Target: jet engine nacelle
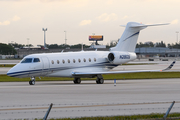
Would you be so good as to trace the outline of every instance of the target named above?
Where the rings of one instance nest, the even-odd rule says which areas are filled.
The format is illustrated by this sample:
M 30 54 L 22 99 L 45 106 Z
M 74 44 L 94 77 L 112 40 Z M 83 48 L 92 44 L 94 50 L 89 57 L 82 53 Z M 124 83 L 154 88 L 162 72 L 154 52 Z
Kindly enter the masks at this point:
M 108 56 L 108 61 L 113 64 L 122 64 L 136 59 L 136 54 L 131 52 L 125 52 L 113 51 L 109 53 Z

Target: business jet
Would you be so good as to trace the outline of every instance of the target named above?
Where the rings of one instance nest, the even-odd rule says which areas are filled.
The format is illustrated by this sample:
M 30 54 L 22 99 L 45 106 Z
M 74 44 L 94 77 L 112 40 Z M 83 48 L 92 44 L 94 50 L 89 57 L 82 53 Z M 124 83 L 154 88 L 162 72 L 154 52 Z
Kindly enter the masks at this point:
M 110 51 L 91 51 L 69 52 L 53 53 L 33 54 L 29 55 L 23 58 L 20 63 L 19 63 L 9 70 L 7 73 L 8 76 L 22 78 L 26 77 L 30 77 L 31 79 L 29 82 L 30 86 L 35 84 L 35 77 L 47 76 L 50 77 L 72 77 L 74 78 L 73 82 L 76 84 L 80 84 L 81 82 L 81 78 L 92 78 L 97 77 L 96 83 L 99 84 L 103 84 L 104 82 L 104 78 L 103 80 L 102 74 L 113 74 L 126 73 L 149 72 L 159 72 L 171 69 L 175 63 L 175 61 L 168 67 L 166 69 L 158 70 L 146 70 L 124 71 L 111 71 L 113 68 L 124 63 L 135 60 L 136 58 L 136 53 L 134 52 L 140 31 L 141 30 L 149 26 L 168 25 L 166 24 L 160 24 L 146 25 L 134 22 L 129 22 L 125 27 L 126 27 L 124 31 L 124 32 L 119 40 L 117 45 L 109 50 Z

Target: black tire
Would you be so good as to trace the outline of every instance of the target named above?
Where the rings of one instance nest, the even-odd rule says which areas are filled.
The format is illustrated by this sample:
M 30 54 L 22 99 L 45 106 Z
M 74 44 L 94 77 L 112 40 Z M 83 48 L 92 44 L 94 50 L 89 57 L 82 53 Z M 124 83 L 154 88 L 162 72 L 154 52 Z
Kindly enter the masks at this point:
M 73 80 L 74 84 L 77 84 L 77 80 L 75 79 Z
M 98 84 L 103 84 L 104 83 L 104 79 L 97 79 L 96 82 Z
M 29 81 L 29 85 L 32 85 L 32 81 Z
M 80 84 L 81 83 L 81 79 L 79 78 L 74 78 L 73 82 L 75 83 L 73 84 Z
M 77 78 L 77 84 L 80 84 L 81 83 L 81 79 L 79 78 Z
M 99 84 L 99 79 L 98 80 L 97 78 L 96 83 Z
M 29 85 L 35 85 L 35 81 L 33 80 L 34 81 L 29 81 Z
M 35 80 L 31 81 L 32 84 L 30 85 L 35 85 Z
M 104 83 L 104 79 L 99 79 L 99 84 L 103 84 Z

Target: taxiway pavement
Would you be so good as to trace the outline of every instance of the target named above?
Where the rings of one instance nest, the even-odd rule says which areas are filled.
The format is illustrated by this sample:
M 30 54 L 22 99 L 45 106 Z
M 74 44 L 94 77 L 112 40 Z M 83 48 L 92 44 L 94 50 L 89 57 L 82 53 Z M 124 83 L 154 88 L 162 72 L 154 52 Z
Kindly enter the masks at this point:
M 176 102 L 171 112 L 180 112 L 180 79 L 145 79 L 143 80 L 118 80 L 116 86 L 114 86 L 113 80 L 105 80 L 105 83 L 101 85 L 95 83 L 95 81 L 84 81 L 80 84 L 75 84 L 71 81 L 62 81 L 36 82 L 35 86 L 31 86 L 26 82 L 0 82 L 0 113 L 1 119 L 43 118 L 48 108 L 50 103 L 54 104 L 50 114 L 49 113 L 49 118 L 75 117 L 92 116 L 100 116 L 123 115 L 141 114 L 156 113 L 165 113 L 170 105 L 172 101 L 177 101 Z

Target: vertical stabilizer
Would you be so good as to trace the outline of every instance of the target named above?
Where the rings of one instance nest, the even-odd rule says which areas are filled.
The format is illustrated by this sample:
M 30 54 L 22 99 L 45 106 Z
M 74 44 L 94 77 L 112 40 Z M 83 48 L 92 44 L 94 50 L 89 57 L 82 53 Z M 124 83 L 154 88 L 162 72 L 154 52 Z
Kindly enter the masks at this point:
M 134 52 L 135 50 L 136 45 L 140 31 L 141 30 L 149 26 L 168 25 L 166 24 L 160 24 L 146 25 L 134 22 L 130 22 L 128 23 L 127 23 L 126 27 L 124 31 L 124 32 L 119 40 L 117 45 L 115 47 L 111 48 L 110 47 L 110 51 L 121 51 Z

